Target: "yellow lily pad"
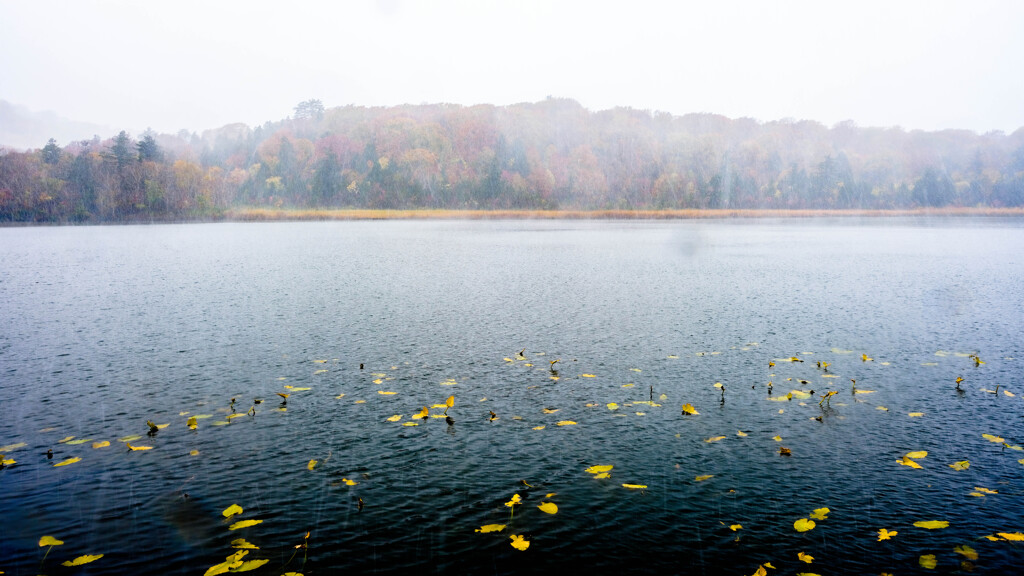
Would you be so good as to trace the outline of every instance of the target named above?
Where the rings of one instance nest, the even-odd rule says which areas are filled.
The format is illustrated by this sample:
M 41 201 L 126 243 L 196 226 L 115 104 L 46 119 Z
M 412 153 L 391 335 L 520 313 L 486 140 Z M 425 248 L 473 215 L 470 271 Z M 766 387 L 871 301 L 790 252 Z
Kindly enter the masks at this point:
M 648 485 L 630 484 L 624 484 L 626 483 L 622 484 L 623 487 L 629 489 L 646 489 Z
M 801 518 L 794 522 L 794 529 L 799 532 L 805 532 L 813 529 L 816 525 L 815 521 L 805 518 Z
M 878 530 L 878 541 L 888 540 L 899 533 L 896 531 L 890 531 L 884 528 Z
M 243 508 L 236 504 L 232 504 L 224 510 L 223 509 L 222 514 L 225 518 L 229 518 L 232 516 L 243 513 Z
M 230 525 L 228 529 L 232 531 L 256 525 L 263 522 L 262 520 L 249 519 L 251 520 L 246 520 L 240 521 Z
M 566 421 L 560 421 L 555 424 L 558 426 L 566 426 L 575 425 L 578 423 L 577 422 L 569 420 L 564 420 Z
M 537 506 L 541 511 L 550 514 L 556 514 L 558 510 L 557 504 L 550 502 L 544 502 Z
M 704 439 L 705 444 L 706 443 L 711 443 L 719 441 L 727 437 L 723 436 L 715 436 L 708 438 Z
M 489 524 L 480 527 L 480 528 L 475 530 L 475 532 L 486 533 L 503 531 L 507 526 L 503 524 Z
M 510 543 L 512 547 L 516 548 L 517 550 L 524 551 L 530 546 L 530 541 L 525 540 L 523 535 L 512 535 L 511 538 L 512 542 Z
M 809 517 L 818 520 L 826 520 L 828 516 L 826 515 L 830 513 L 830 509 L 826 507 L 816 508 Z
M 936 556 L 933 554 L 927 554 L 925 555 L 921 555 L 919 559 L 919 565 L 927 569 L 934 569 L 937 564 Z
M 940 529 L 945 528 L 949 526 L 949 521 L 930 520 L 932 521 L 918 521 L 913 523 L 914 526 L 922 528 L 931 529 Z
M 63 566 L 70 567 L 82 565 L 90 563 L 103 557 L 105 554 L 100 554 L 96 555 L 83 555 L 76 558 L 70 561 L 66 561 L 62 563 Z
M 81 461 L 81 457 L 72 457 L 52 465 L 55 467 L 65 466 L 71 464 Z

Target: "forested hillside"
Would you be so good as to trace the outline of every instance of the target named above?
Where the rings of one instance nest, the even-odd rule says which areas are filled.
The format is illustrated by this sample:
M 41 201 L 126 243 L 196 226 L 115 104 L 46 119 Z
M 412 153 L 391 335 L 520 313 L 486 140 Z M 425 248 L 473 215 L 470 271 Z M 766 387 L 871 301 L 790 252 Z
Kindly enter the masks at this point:
M 929 132 L 839 124 L 830 128 L 813 121 L 759 121 L 704 114 L 679 116 L 622 108 L 591 113 L 573 100 L 550 98 L 541 102 L 502 106 L 412 105 L 383 108 L 350 106 L 326 109 L 315 99 L 298 104 L 293 117 L 253 128 L 240 124 L 199 133 L 120 135 L 64 144 L 52 140 L 33 152 L 0 151 L 0 222 L 89 222 L 218 218 L 230 207 L 528 209 L 665 209 L 669 208 L 872 209 L 956 206 L 1024 206 L 1024 127 L 1009 135 L 955 130 Z

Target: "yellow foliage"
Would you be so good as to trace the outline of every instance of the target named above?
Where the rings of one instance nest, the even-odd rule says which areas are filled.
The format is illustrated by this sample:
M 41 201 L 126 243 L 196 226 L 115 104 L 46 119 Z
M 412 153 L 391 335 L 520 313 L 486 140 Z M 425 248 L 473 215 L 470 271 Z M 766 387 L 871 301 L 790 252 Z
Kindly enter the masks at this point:
M 905 456 L 898 460 L 897 461 L 898 463 L 907 466 L 918 469 L 922 468 L 922 466 L 916 462 Z
M 682 405 L 682 413 L 690 415 L 697 415 L 700 413 L 689 403 Z
M 243 520 L 230 525 L 228 529 L 232 531 L 235 530 L 252 526 L 263 522 L 263 520 Z
M 126 446 L 132 451 L 141 451 L 150 450 L 153 448 L 150 446 L 133 446 L 129 443 L 126 442 Z
M 1004 539 L 1010 541 L 1024 541 L 1024 533 L 1019 532 L 1011 533 L 1003 533 L 1001 532 L 997 535 Z
M 914 526 L 922 528 L 931 529 L 940 529 L 945 528 L 949 526 L 949 521 L 944 521 L 932 520 L 930 521 L 918 521 L 913 523 Z
M 969 461 L 965 460 L 963 461 L 959 461 L 949 465 L 949 466 L 955 470 L 964 470 L 968 469 L 970 465 Z
M 928 451 L 913 451 L 906 454 L 905 458 L 915 459 L 919 459 L 927 457 Z
M 805 532 L 813 529 L 816 525 L 815 521 L 805 518 L 801 518 L 794 522 L 794 529 L 799 532 Z
M 569 420 L 564 420 L 566 421 L 560 421 L 555 424 L 558 426 L 564 426 L 575 425 L 578 423 L 577 422 Z
M 236 504 L 232 504 L 221 513 L 225 518 L 229 518 L 232 516 L 243 513 L 243 508 Z
M 629 489 L 646 489 L 648 485 L 630 484 L 624 484 L 626 483 L 622 484 L 623 487 Z
M 723 436 L 715 436 L 705 439 L 704 442 L 709 443 L 711 443 L 719 441 L 727 437 Z
M 71 457 L 53 465 L 54 467 L 58 467 L 67 465 L 75 463 L 81 461 L 81 457 Z
M 899 533 L 896 531 L 890 531 L 884 528 L 878 530 L 878 541 L 888 540 Z
M 618 403 L 612 402 L 607 404 L 607 408 L 610 410 L 617 410 L 619 407 Z
M 801 551 L 802 552 L 798 552 L 798 559 L 804 562 L 809 564 L 813 562 L 814 559 L 813 556 L 807 554 Z
M 551 502 L 545 502 L 538 505 L 538 509 L 548 514 L 556 514 L 558 510 L 557 505 Z
M 524 551 L 530 546 L 530 541 L 525 540 L 523 535 L 512 535 L 511 538 L 512 542 L 510 543 L 512 547 L 516 548 L 517 550 Z
M 307 469 L 311 471 L 314 470 L 314 469 L 318 462 L 316 459 L 311 459 L 307 464 Z
M 258 547 L 250 543 L 243 538 L 239 538 L 231 541 L 231 546 L 236 549 L 258 549 Z
M 934 569 L 937 564 L 936 556 L 932 554 L 928 554 L 920 556 L 919 561 L 920 566 L 927 569 Z
M 481 528 L 475 530 L 475 532 L 485 533 L 494 532 L 499 532 L 505 529 L 507 525 L 501 524 L 490 524 L 482 526 Z
M 814 509 L 810 517 L 811 518 L 819 520 L 823 520 L 827 519 L 827 514 L 830 514 L 830 509 L 826 507 Z
M 735 531 L 737 531 L 743 528 L 742 525 L 738 524 L 734 524 L 729 526 L 730 530 Z
M 396 414 L 386 419 L 386 421 L 391 422 L 396 422 L 402 419 L 402 415 L 398 415 Z
M 735 434 L 739 437 L 744 437 L 748 436 L 748 434 L 742 431 L 737 431 L 737 434 Z
M 55 538 L 51 536 L 44 536 L 40 538 L 38 545 L 41 547 L 50 546 L 56 546 L 63 545 L 64 542 Z
M 971 547 L 967 545 L 962 545 L 954 548 L 954 552 L 962 555 L 969 560 L 977 560 L 978 556 L 977 552 Z
M 97 449 L 110 446 L 110 442 L 108 441 L 100 441 L 92 444 L 92 448 Z
M 992 442 L 997 443 L 1001 443 L 1005 441 L 1004 438 L 990 434 L 985 433 L 987 434 L 982 434 L 982 437 Z
M 910 417 L 923 417 L 924 413 L 922 412 L 911 412 L 907 414 Z
M 83 555 L 76 558 L 70 561 L 66 561 L 62 563 L 63 566 L 70 567 L 82 565 L 90 563 L 103 557 L 103 554 L 96 555 Z
M 699 475 L 695 477 L 695 482 L 700 482 L 711 478 L 715 475 L 707 474 L 705 475 Z

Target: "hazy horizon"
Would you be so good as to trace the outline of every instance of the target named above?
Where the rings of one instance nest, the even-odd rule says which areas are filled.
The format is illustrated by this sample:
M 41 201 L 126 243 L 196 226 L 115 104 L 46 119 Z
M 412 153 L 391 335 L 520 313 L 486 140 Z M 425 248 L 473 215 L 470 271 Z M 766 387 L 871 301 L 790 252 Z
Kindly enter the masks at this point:
M 327 107 L 434 103 L 503 105 L 539 101 L 549 96 L 574 99 L 592 111 L 623 107 L 675 114 L 711 113 L 766 122 L 786 119 L 811 120 L 830 126 L 849 120 L 861 126 L 1013 132 L 1024 125 L 1024 78 L 1015 59 L 1024 52 L 1024 39 L 1017 32 L 1024 23 L 1024 3 L 997 1 L 974 4 L 954 2 L 870 2 L 847 6 L 819 2 L 687 4 L 588 2 L 408 2 L 400 0 L 330 3 L 221 2 L 210 5 L 190 1 L 137 4 L 118 0 L 74 2 L 0 4 L 0 99 L 36 112 L 52 112 L 69 120 L 138 133 L 147 128 L 166 133 L 207 130 L 236 122 L 254 126 L 288 117 L 299 102 L 318 98 Z

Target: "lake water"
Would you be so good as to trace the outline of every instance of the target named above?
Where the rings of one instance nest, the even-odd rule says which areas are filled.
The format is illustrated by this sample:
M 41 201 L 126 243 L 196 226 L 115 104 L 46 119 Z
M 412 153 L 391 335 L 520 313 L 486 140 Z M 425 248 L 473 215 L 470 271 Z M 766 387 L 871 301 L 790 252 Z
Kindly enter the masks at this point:
M 395 574 L 399 573 L 502 574 L 537 572 L 748 574 L 771 562 L 770 574 L 950 573 L 1011 574 L 1024 563 L 1023 545 L 993 534 L 1024 531 L 1024 412 L 1024 222 L 1017 220 L 822 219 L 641 222 L 539 221 L 261 223 L 0 229 L 0 445 L 15 463 L 0 470 L 0 569 L 7 574 L 201 574 L 233 553 L 237 537 L 260 547 L 243 558 L 268 560 L 252 574 Z M 451 426 L 442 418 L 412 419 L 423 406 L 443 405 L 451 395 Z M 793 523 L 826 506 L 831 512 L 801 533 Z M 105 556 L 78 569 L 61 563 L 89 553 Z M 910 451 L 928 451 L 916 468 L 897 462 Z M 607 479 L 585 471 L 593 465 L 613 465 Z M 65 542 L 51 549 L 37 545 L 47 534 Z M 945 529 L 913 526 L 930 519 L 950 522 Z M 524 552 L 511 547 L 512 534 L 531 542 Z M 221 512 L 234 503 L 245 512 L 226 520 Z M 475 532 L 489 523 L 507 525 L 501 532 Z M 558 505 L 554 516 L 538 509 L 542 501 Z M 228 530 L 240 520 L 262 520 L 251 527 Z M 682 404 L 691 403 L 700 414 L 682 416 Z M 934 571 L 920 565 L 926 555 L 935 555 Z M 147 421 L 170 425 L 150 435 Z M 899 533 L 879 542 L 880 528 Z

